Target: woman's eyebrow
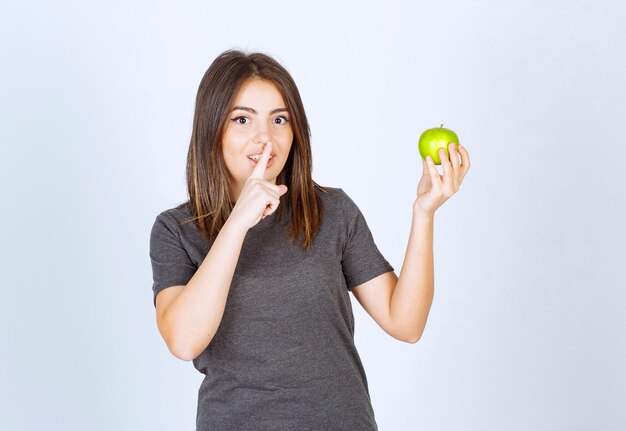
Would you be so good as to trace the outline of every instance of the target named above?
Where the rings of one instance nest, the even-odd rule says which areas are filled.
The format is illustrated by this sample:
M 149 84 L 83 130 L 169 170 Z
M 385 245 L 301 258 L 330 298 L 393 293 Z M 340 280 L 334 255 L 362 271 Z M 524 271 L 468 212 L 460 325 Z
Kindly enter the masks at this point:
M 257 111 L 252 108 L 243 106 L 235 106 L 232 110 L 231 112 L 237 110 L 242 110 L 250 112 L 257 115 Z M 285 111 L 285 112 L 289 112 L 287 108 L 278 108 L 271 111 L 270 114 L 272 114 Z

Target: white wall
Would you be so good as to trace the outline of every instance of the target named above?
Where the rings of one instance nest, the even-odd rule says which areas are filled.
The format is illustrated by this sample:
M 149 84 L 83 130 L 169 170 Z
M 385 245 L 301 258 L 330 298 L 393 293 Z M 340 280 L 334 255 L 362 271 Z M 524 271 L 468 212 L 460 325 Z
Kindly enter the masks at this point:
M 0 184 L 3 234 L 0 326 L 3 330 L 0 363 L 0 423 L 3 430 L 194 429 L 200 375 L 191 365 L 170 355 L 157 330 L 152 299 L 148 235 L 156 214 L 185 200 L 185 164 L 197 85 L 216 55 L 229 48 L 264 51 L 278 59 L 296 79 L 311 123 L 315 180 L 323 185 L 344 188 L 362 209 L 380 249 L 400 274 L 421 166 L 416 141 L 423 130 L 443 123 L 456 131 L 471 155 L 472 167 L 459 192 L 437 211 L 435 225 L 435 298 L 423 338 L 413 346 L 388 337 L 355 301 L 356 340 L 366 371 L 380 430 L 616 430 L 625 428 L 626 348 L 624 305 L 626 228 L 623 121 L 626 117 L 626 7 L 623 1 L 445 1 L 313 2 L 303 7 L 294 2 L 109 1 L 97 3 L 67 1 L 3 2 L 0 8 L 0 118 Z

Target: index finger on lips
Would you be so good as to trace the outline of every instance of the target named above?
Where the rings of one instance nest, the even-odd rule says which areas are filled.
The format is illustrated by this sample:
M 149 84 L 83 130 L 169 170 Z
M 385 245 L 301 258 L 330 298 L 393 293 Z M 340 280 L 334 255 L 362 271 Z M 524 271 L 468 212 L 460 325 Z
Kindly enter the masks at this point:
M 250 178 L 264 179 L 264 175 L 271 151 L 271 143 L 269 140 L 266 144 L 260 157 L 250 176 Z

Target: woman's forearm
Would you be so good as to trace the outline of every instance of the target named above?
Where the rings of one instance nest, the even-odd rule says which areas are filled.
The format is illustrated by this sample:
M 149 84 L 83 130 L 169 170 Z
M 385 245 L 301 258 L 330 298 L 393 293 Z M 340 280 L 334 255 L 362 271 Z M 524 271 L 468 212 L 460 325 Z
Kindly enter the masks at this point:
M 391 300 L 390 311 L 390 318 L 399 333 L 405 334 L 406 339 L 416 342 L 421 336 L 424 329 L 433 299 L 434 291 L 433 236 L 434 224 L 434 215 L 416 212 L 414 214 L 404 262 Z
M 179 358 L 185 360 L 191 360 L 197 357 L 209 344 L 216 332 L 222 319 L 232 279 L 240 254 L 247 229 L 230 223 L 228 219 L 223 226 L 212 245 L 207 255 L 194 275 L 165 311 L 163 316 L 164 326 L 169 336 L 168 344 L 171 351 Z

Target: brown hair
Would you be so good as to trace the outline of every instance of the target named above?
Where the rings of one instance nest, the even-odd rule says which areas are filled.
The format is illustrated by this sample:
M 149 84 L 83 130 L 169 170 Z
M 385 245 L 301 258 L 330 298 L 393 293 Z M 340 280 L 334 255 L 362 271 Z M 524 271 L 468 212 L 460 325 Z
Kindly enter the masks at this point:
M 285 184 L 288 188 L 287 193 L 281 197 L 281 202 L 273 216 L 282 218 L 283 208 L 290 213 L 290 237 L 294 240 L 299 239 L 301 230 L 304 234 L 302 247 L 306 250 L 310 249 L 313 237 L 319 228 L 323 215 L 323 204 L 314 187 L 324 192 L 328 192 L 312 179 L 312 161 L 309 126 L 299 92 L 294 81 L 286 69 L 270 56 L 257 52 L 247 54 L 238 50 L 227 50 L 216 58 L 205 73 L 199 85 L 196 100 L 191 139 L 187 159 L 187 172 L 188 204 L 192 217 L 186 222 L 193 221 L 207 241 L 216 237 L 231 213 L 234 206 L 230 188 L 232 177 L 225 164 L 221 145 L 229 114 L 239 89 L 248 79 L 259 78 L 273 83 L 281 94 L 290 113 L 293 132 L 293 143 L 286 163 L 276 180 L 276 185 Z

